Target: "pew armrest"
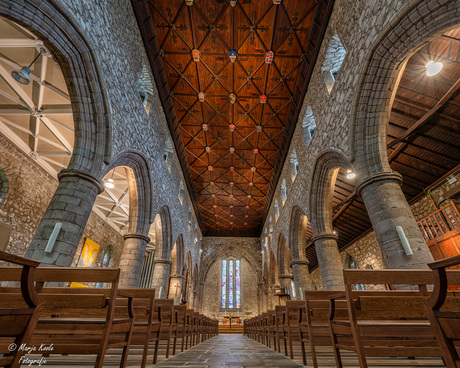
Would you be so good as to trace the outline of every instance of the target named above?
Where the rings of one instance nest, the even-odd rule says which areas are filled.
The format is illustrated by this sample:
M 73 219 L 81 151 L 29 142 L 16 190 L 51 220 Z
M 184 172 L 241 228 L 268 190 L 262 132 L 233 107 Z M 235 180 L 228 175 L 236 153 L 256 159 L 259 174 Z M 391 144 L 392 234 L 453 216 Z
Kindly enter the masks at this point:
M 335 309 L 336 307 L 335 302 L 337 299 L 341 299 L 346 298 L 346 292 L 340 292 L 329 297 L 330 301 L 330 306 L 328 319 L 330 320 L 328 321 L 333 321 L 334 319 L 335 313 Z
M 40 262 L 30 259 L 18 256 L 2 251 L 0 251 L 0 260 L 18 265 L 25 266 L 34 267 L 38 267 L 40 264 Z
M 460 263 L 460 255 L 459 255 L 448 258 L 440 260 L 435 262 L 429 263 L 428 266 L 432 269 L 444 268 L 459 265 Z
M 135 315 L 134 310 L 134 296 L 124 291 L 117 290 L 117 297 L 129 298 L 128 299 L 128 304 L 127 309 L 128 307 L 128 313 L 129 317 L 134 319 Z

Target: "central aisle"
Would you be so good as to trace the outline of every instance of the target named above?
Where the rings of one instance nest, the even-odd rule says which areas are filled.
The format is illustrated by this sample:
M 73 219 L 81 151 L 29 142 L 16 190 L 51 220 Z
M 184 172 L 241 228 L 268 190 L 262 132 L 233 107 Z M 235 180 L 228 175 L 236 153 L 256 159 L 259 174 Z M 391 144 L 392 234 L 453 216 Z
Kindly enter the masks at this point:
M 237 368 L 249 367 L 253 368 L 260 367 L 304 367 L 267 347 L 252 340 L 243 335 L 218 335 L 184 352 L 155 365 L 155 367 L 182 367 L 182 366 L 199 368 L 216 367 Z

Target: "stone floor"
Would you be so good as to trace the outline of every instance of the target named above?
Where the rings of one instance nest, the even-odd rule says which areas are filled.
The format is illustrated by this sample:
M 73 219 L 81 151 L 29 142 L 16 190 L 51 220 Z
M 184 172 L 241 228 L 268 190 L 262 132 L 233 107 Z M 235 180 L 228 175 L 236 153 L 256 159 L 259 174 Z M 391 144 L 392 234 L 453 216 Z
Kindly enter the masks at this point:
M 289 359 L 284 356 L 284 347 L 280 354 L 265 346 L 242 335 L 234 335 L 222 334 L 206 341 L 181 353 L 180 352 L 181 341 L 179 340 L 176 355 L 166 359 L 166 345 L 163 341 L 160 345 L 157 365 L 152 366 L 153 354 L 153 348 L 149 352 L 147 368 L 160 367 L 185 367 L 194 368 L 229 367 L 233 368 L 240 367 L 303 367 L 300 343 L 294 342 L 293 350 L 294 354 L 294 360 Z M 395 358 L 367 358 L 369 367 L 376 368 L 441 368 L 445 366 L 439 358 L 419 358 L 415 359 Z M 95 355 L 50 355 L 41 367 L 58 368 L 94 368 Z M 317 347 L 319 368 L 336 368 L 333 352 L 330 347 Z M 127 368 L 139 368 L 141 363 L 143 348 L 139 346 L 131 346 L 129 354 Z M 121 355 L 121 349 L 109 350 L 104 360 L 104 368 L 114 368 L 119 367 Z M 343 351 L 342 356 L 344 367 L 349 368 L 359 368 L 356 353 Z M 308 367 L 313 367 L 309 348 L 306 350 Z M 39 360 L 41 356 L 35 355 L 29 357 Z M 39 363 L 34 363 L 30 367 L 37 367 Z M 27 368 L 27 364 L 21 366 Z
M 274 367 L 304 367 L 294 361 L 242 335 L 218 335 L 184 352 L 155 365 L 155 367 L 179 367 L 212 368 L 216 367 L 241 368 L 249 367 L 253 368 Z

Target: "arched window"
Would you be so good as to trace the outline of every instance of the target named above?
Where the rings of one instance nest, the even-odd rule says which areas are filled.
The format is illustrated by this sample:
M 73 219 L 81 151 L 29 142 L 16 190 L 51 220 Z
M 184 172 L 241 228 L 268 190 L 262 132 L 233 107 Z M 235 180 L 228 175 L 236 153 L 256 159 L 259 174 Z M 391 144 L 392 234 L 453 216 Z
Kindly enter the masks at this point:
M 297 175 L 299 167 L 299 165 L 296 152 L 295 149 L 293 149 L 290 156 L 291 177 L 292 181 L 294 181 Z
M 285 179 L 283 179 L 281 185 L 281 198 L 283 207 L 287 199 L 287 188 Z
M 346 52 L 344 47 L 338 36 L 334 35 L 331 40 L 327 49 L 325 59 L 322 66 L 321 71 L 322 71 L 328 93 L 330 94 L 334 85 L 339 71 L 342 65 L 346 55 Z
M 221 309 L 241 309 L 241 261 L 238 259 L 222 259 L 221 286 Z
M 0 168 L 0 206 L 1 206 L 6 197 L 7 194 L 9 189 L 9 185 L 8 178 L 5 172 Z
M 270 235 L 273 231 L 273 225 L 272 216 L 270 216 L 269 221 L 269 229 Z
M 274 206 L 274 213 L 275 223 L 276 223 L 279 217 L 279 208 L 278 201 L 279 200 L 275 199 Z
M 154 91 L 154 87 L 149 69 L 145 64 L 142 71 L 137 84 L 137 88 L 147 115 L 149 115 L 150 110 L 153 100 Z
M 306 147 L 308 147 L 313 136 L 313 134 L 316 128 L 316 123 L 314 117 L 313 112 L 310 106 L 308 106 L 305 115 L 302 122 L 302 129 Z
M 345 269 L 359 269 L 359 268 L 356 262 L 352 256 L 348 253 L 346 254 L 345 263 Z M 355 290 L 365 290 L 364 285 L 362 284 L 355 284 L 354 287 Z
M 171 171 L 172 162 L 174 153 L 174 147 L 170 137 L 169 136 L 166 140 L 164 150 L 164 159 L 169 172 L 170 171 Z
M 179 184 L 179 192 L 178 197 L 180 201 L 181 204 L 183 204 L 184 198 L 184 189 L 185 191 L 184 185 L 182 179 Z

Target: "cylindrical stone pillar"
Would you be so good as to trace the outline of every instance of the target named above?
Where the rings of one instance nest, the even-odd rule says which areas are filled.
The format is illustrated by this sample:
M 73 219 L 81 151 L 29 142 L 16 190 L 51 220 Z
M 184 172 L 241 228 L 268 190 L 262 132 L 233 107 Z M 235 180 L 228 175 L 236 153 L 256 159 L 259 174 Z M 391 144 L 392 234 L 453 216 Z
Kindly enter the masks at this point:
M 40 261 L 42 265 L 70 267 L 74 257 L 82 235 L 96 198 L 104 189 L 104 184 L 100 179 L 90 174 L 76 170 L 64 169 L 58 174 L 59 184 L 54 194 L 31 242 L 25 254 L 25 257 Z M 55 242 L 50 251 L 45 251 L 49 240 L 57 222 L 62 224 Z
M 289 274 L 285 274 L 283 275 L 279 275 L 278 279 L 279 277 L 280 286 L 285 289 L 285 291 L 289 294 L 290 294 L 292 293 L 291 288 L 291 281 L 293 281 L 293 276 Z
M 312 237 L 311 241 L 313 241 L 315 245 L 318 261 L 323 287 L 326 290 L 344 290 L 343 267 L 337 243 L 338 236 L 333 233 L 321 233 L 323 234 L 318 234 Z
M 303 294 L 305 290 L 311 289 L 311 280 L 308 265 L 309 262 L 306 260 L 295 260 L 290 263 L 293 270 L 293 275 L 296 292 L 296 300 L 303 300 Z
M 154 269 L 152 281 L 152 288 L 155 288 L 155 292 L 156 298 L 166 298 L 166 294 L 167 290 L 170 267 L 173 261 L 162 259 L 155 259 L 154 262 Z
M 120 274 L 120 286 L 126 288 L 137 288 L 139 284 L 146 247 L 150 240 L 149 236 L 137 233 L 126 233 L 123 237 L 125 241 L 119 266 L 121 271 Z
M 356 193 L 362 197 L 375 232 L 378 241 L 382 251 L 383 258 L 387 268 L 397 269 L 412 268 L 418 269 L 427 268 L 427 263 L 433 262 L 433 258 L 414 217 L 407 201 L 400 187 L 402 183 L 402 178 L 400 174 L 395 172 L 387 172 L 374 175 L 363 180 L 356 185 Z M 401 227 L 409 243 L 413 253 L 412 255 L 407 255 L 401 241 L 396 229 L 397 225 Z
M 170 299 L 174 299 L 174 303 L 175 305 L 179 305 L 181 301 L 181 299 L 183 284 L 184 276 L 180 275 L 172 275 L 168 278 L 170 279 L 169 288 L 169 293 L 168 298 Z

